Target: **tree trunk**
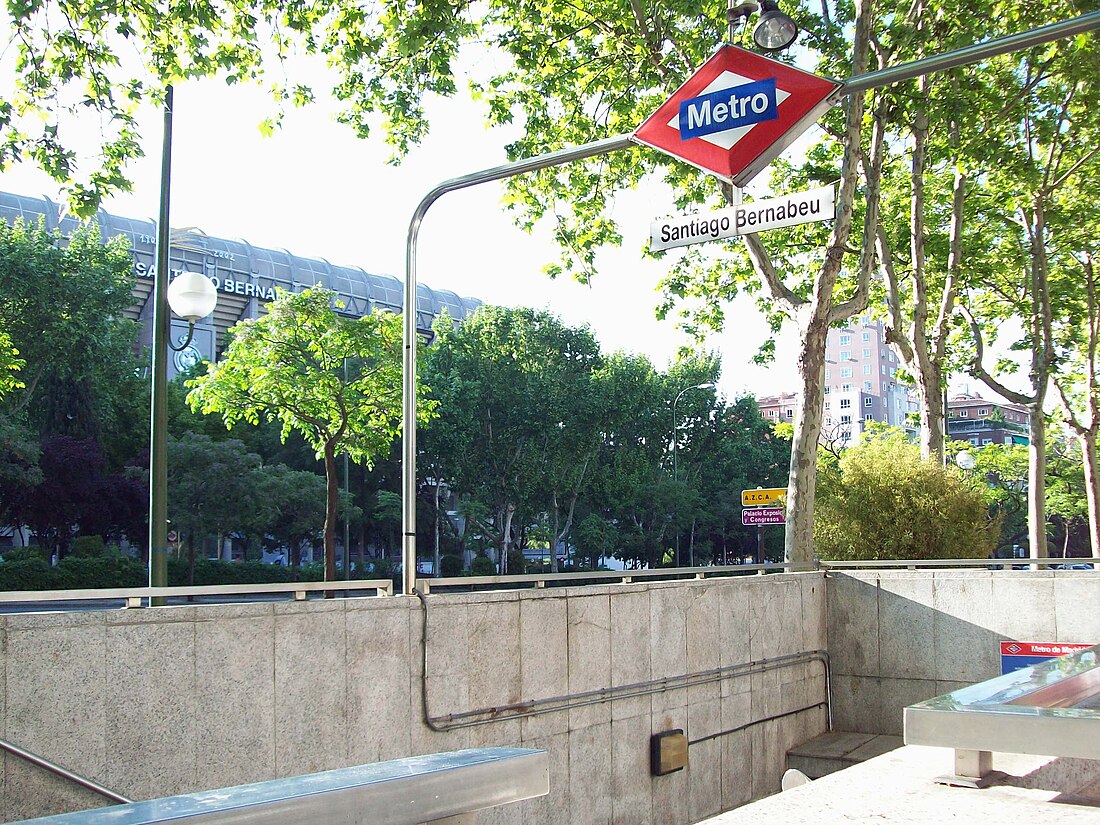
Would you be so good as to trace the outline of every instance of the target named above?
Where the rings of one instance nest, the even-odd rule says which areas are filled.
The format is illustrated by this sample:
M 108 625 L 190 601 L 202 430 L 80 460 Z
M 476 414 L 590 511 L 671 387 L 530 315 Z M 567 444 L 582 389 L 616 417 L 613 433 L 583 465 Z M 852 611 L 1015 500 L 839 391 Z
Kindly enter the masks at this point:
M 509 503 L 506 508 L 503 526 L 501 545 L 502 550 L 498 568 L 501 576 L 508 574 L 508 557 L 511 546 L 511 527 L 516 505 Z
M 802 381 L 800 407 L 796 417 L 790 464 L 786 511 L 785 557 L 788 562 L 810 562 L 813 557 L 813 514 L 816 489 L 817 448 L 822 426 L 825 347 L 828 330 L 828 306 L 823 313 L 817 312 L 805 332 L 798 367 Z
M 1028 506 L 1028 531 L 1032 558 L 1045 558 L 1049 556 L 1046 537 L 1045 488 L 1046 455 L 1045 446 L 1045 424 L 1042 407 L 1042 397 L 1046 394 L 1037 388 L 1037 393 L 1040 397 L 1037 403 L 1029 405 L 1030 423 Z
M 940 365 L 929 360 L 919 372 L 919 394 L 921 418 L 920 437 L 921 456 L 926 459 L 935 457 L 942 461 L 946 433 L 944 423 L 944 393 Z
M 195 561 L 194 530 L 188 532 L 188 586 L 194 586 Z
M 558 525 L 559 519 L 558 512 L 557 489 L 552 490 L 552 529 L 550 537 L 550 572 L 555 574 L 559 572 L 556 550 L 556 546 L 558 538 Z
M 323 544 L 324 550 L 324 581 L 336 581 L 335 554 L 335 534 L 339 488 L 335 458 L 335 441 L 331 440 L 324 445 L 324 458 L 327 488 L 326 509 Z
M 1100 498 L 1098 486 L 1100 481 L 1098 477 L 1096 432 L 1092 431 L 1079 437 L 1082 452 L 1088 513 L 1091 553 L 1093 558 L 1100 559 Z

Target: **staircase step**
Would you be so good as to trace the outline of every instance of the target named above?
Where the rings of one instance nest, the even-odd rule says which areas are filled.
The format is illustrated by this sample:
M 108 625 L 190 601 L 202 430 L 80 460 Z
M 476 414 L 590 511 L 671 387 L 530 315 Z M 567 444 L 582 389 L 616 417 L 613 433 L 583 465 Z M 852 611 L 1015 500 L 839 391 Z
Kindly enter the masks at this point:
M 790 750 L 787 761 L 788 767 L 800 770 L 813 780 L 882 754 L 902 746 L 903 742 L 901 737 L 837 731 L 831 731 L 823 734 Z

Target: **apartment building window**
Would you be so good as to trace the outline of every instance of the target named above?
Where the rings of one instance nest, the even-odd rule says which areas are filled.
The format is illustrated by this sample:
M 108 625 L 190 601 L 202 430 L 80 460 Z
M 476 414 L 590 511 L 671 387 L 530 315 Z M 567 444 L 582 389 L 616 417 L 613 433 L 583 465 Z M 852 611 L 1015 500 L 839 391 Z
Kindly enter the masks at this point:
M 873 413 L 865 413 L 864 416 L 864 420 L 867 421 L 871 421 L 875 420 L 874 417 Z
M 987 408 L 979 408 L 978 411 L 978 415 L 980 416 L 984 416 L 988 414 Z
M 889 356 L 889 360 L 892 364 L 895 360 L 895 356 L 893 352 L 890 352 L 888 358 Z
M 869 397 L 868 397 L 864 399 L 864 406 L 869 408 L 873 406 L 873 398 Z
M 870 381 L 865 381 L 864 384 L 864 388 L 867 392 L 872 390 L 872 382 Z
M 870 333 L 866 331 L 862 333 L 862 341 L 864 342 L 868 342 L 872 339 Z
M 990 438 L 983 438 L 982 441 L 982 445 L 987 445 L 992 444 L 994 443 L 994 439 Z
M 793 418 L 793 408 L 788 408 L 786 411 L 786 417 L 789 419 Z
M 830 378 L 830 369 L 826 367 L 824 374 L 825 379 L 827 382 Z
M 851 391 L 851 384 L 846 383 L 841 385 L 841 392 L 843 393 L 847 393 Z
M 969 441 L 972 445 L 977 446 L 979 446 L 979 439 L 977 438 L 970 438 Z
M 768 413 L 769 417 L 773 417 L 771 418 L 777 417 L 777 411 L 775 410 L 769 410 Z
M 851 398 L 842 398 L 839 405 L 841 409 L 849 409 L 851 406 Z
M 881 366 L 881 374 L 883 375 L 887 375 L 887 367 L 884 363 Z
M 840 425 L 851 425 L 851 415 L 841 415 L 840 420 Z
M 824 394 L 826 395 L 830 394 L 831 388 L 830 386 L 826 385 L 824 388 Z
M 868 375 L 872 374 L 872 369 L 870 364 L 864 364 L 863 367 L 863 374 Z
M 824 404 L 824 410 L 829 410 L 831 405 L 831 401 L 825 401 Z
M 968 417 L 968 413 L 969 411 L 965 409 L 959 411 L 959 416 L 964 418 Z
M 882 387 L 882 391 L 885 395 L 888 391 L 888 386 L 890 386 L 886 383 L 883 383 Z
M 841 378 L 849 378 L 853 376 L 853 371 L 851 367 L 842 367 L 841 370 Z
M 850 345 L 851 341 L 851 335 L 843 334 L 839 336 L 839 344 L 842 346 Z
M 871 350 L 868 346 L 862 349 L 862 358 L 871 358 Z
M 851 350 L 840 350 L 840 360 L 851 360 Z

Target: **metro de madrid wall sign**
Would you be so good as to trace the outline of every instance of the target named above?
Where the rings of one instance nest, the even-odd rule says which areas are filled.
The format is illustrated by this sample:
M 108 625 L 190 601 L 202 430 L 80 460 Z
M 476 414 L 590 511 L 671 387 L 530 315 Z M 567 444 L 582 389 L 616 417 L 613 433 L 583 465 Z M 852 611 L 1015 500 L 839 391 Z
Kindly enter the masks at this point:
M 726 43 L 634 132 L 634 140 L 672 155 L 737 186 L 744 186 L 833 105 L 843 84 L 792 67 Z

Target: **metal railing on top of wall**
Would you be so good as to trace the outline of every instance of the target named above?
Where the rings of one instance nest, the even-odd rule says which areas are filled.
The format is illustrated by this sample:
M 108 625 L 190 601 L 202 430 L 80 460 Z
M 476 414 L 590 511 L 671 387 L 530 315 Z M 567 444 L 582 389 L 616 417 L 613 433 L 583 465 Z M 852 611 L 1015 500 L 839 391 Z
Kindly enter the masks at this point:
M 1057 558 L 882 560 L 829 561 L 817 560 L 811 563 L 778 563 L 606 571 L 436 578 L 417 578 L 417 591 L 426 595 L 433 592 L 514 589 L 542 589 L 555 587 L 636 583 L 648 581 L 700 580 L 770 573 L 852 570 L 966 568 L 1008 570 L 1092 568 L 1072 571 L 1086 575 L 1100 570 L 1100 560 L 1089 558 Z M 232 602 L 236 596 L 273 597 L 283 596 L 301 600 L 327 592 L 339 593 L 349 597 L 394 596 L 391 579 L 372 579 L 325 582 L 291 582 L 223 585 L 34 591 L 0 591 L 0 611 L 12 612 L 13 607 L 22 604 L 81 602 L 104 602 L 114 606 L 138 608 L 147 606 L 151 597 L 166 597 L 177 602 L 191 596 L 206 597 L 215 602 Z
M 37 591 L 0 591 L 0 606 L 12 603 L 97 601 L 122 602 L 126 607 L 139 608 L 147 605 L 151 597 L 182 599 L 193 596 L 222 598 L 243 595 L 292 595 L 295 600 L 306 600 L 311 593 L 331 592 L 364 595 L 368 592 L 377 595 L 393 595 L 393 583 L 391 579 L 358 580 L 353 579 L 328 582 L 290 582 L 158 587 L 116 588 Z

